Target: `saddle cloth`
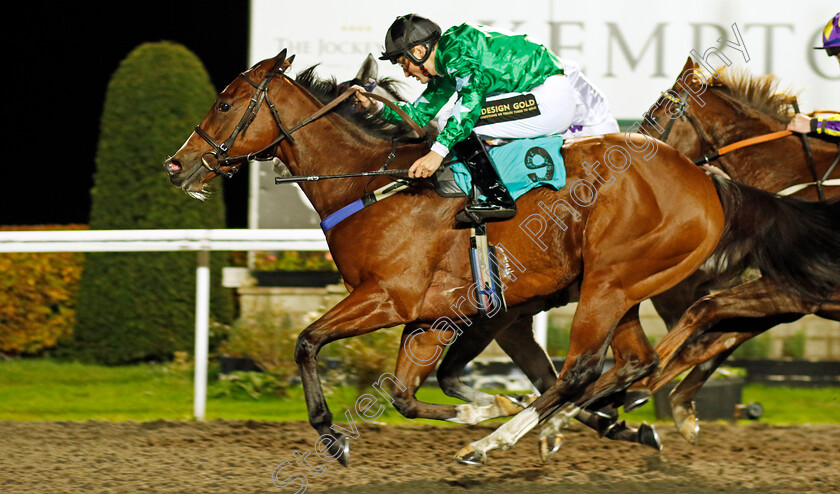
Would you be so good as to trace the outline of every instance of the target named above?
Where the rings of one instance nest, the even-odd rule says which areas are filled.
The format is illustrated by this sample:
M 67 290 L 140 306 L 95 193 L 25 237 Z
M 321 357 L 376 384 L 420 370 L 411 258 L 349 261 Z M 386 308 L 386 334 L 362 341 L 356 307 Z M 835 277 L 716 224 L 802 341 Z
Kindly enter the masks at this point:
M 518 139 L 502 145 L 492 147 L 488 149 L 494 167 L 501 181 L 515 200 L 532 189 L 541 186 L 547 186 L 557 190 L 565 185 L 566 177 L 564 163 L 561 151 L 563 140 L 561 135 L 527 139 Z M 472 180 L 468 167 L 457 161 L 450 166 L 456 184 L 466 195 L 472 190 Z

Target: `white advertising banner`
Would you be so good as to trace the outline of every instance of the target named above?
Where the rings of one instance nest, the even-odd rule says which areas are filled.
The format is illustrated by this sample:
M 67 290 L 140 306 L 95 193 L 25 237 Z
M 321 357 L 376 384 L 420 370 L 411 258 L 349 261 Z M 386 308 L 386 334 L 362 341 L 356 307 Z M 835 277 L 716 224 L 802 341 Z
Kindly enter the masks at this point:
M 560 57 L 578 61 L 587 77 L 606 94 L 616 118 L 637 121 L 663 90 L 672 86 L 690 53 L 715 69 L 723 65 L 744 69 L 755 75 L 771 73 L 781 79 L 780 88 L 798 91 L 801 110 L 840 110 L 840 63 L 813 46 L 819 46 L 822 29 L 838 10 L 837 1 L 822 0 L 794 3 L 781 0 L 713 0 L 691 1 L 639 0 L 632 2 L 613 0 L 592 0 L 581 2 L 542 0 L 519 2 L 490 0 L 401 2 L 392 0 L 291 2 L 276 0 L 252 0 L 249 60 L 252 64 L 275 55 L 283 48 L 296 55 L 292 73 L 319 63 L 318 74 L 344 80 L 352 78 L 368 54 L 380 55 L 386 30 L 397 16 L 413 12 L 427 16 L 445 28 L 465 22 L 478 23 L 528 35 L 551 48 Z M 419 82 L 405 79 L 401 70 L 387 62 L 380 62 L 380 74 L 407 81 L 405 95 L 411 100 L 423 90 Z
M 718 48 L 733 66 L 743 67 L 753 74 L 774 73 L 787 85 L 801 90 L 800 107 L 840 109 L 840 63 L 811 47 L 820 45 L 820 31 L 840 7 L 839 3 L 827 0 L 791 3 L 783 0 L 714 0 L 692 1 L 639 0 L 634 2 L 614 0 L 592 0 L 584 2 L 533 0 L 527 2 L 426 0 L 422 2 L 371 0 L 361 2 L 252 0 L 250 63 L 276 55 L 283 48 L 296 55 L 296 70 L 319 63 L 319 73 L 345 80 L 354 76 L 367 53 L 381 54 L 385 32 L 396 16 L 416 11 L 438 22 L 443 29 L 465 22 L 478 23 L 526 34 L 549 47 L 560 57 L 578 61 L 587 76 L 607 95 L 617 119 L 638 119 L 664 88 L 670 87 L 693 49 L 700 57 L 711 48 Z M 383 61 L 380 74 L 403 79 L 402 71 Z M 719 37 L 736 45 L 735 24 L 745 46 L 739 50 L 718 41 Z M 717 68 L 728 61 L 709 53 L 708 60 Z M 423 89 L 415 81 L 410 95 L 415 96 Z

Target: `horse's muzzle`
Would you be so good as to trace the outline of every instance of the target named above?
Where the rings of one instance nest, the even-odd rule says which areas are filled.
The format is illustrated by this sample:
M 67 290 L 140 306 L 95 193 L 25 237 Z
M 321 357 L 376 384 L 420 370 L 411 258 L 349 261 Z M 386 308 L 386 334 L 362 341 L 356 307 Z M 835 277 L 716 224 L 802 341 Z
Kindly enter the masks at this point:
M 183 167 L 178 159 L 170 158 L 164 162 L 164 168 L 170 177 L 170 178 L 174 178 L 182 172 Z

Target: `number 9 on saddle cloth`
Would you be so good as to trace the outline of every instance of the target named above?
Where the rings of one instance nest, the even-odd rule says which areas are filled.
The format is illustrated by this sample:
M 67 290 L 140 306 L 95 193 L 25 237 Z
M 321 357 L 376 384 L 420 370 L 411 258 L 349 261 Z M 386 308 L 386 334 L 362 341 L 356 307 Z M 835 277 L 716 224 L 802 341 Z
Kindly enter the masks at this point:
M 561 149 L 564 141 L 561 136 L 516 139 L 499 146 L 492 146 L 487 150 L 498 178 L 505 187 L 514 201 L 535 187 L 546 186 L 558 190 L 565 185 L 566 177 Z M 449 164 L 449 170 L 442 169 L 437 178 L 442 195 L 470 195 L 473 190 L 472 176 L 468 167 L 459 161 Z M 461 194 L 450 186 L 449 179 L 454 182 Z M 473 134 L 472 139 L 478 139 Z

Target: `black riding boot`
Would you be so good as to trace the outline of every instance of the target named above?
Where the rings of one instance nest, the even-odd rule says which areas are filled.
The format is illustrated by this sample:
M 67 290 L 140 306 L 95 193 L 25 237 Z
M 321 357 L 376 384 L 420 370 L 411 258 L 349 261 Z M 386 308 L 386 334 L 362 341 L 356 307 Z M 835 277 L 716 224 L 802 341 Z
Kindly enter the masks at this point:
M 485 222 L 506 220 L 514 216 L 516 212 L 516 204 L 505 187 L 499 180 L 490 158 L 483 144 L 476 134 L 472 133 L 468 138 L 453 146 L 454 153 L 470 170 L 474 186 L 472 202 L 456 215 L 456 220 L 460 222 L 480 224 Z M 476 186 L 485 198 L 484 202 L 477 199 L 475 190 Z

